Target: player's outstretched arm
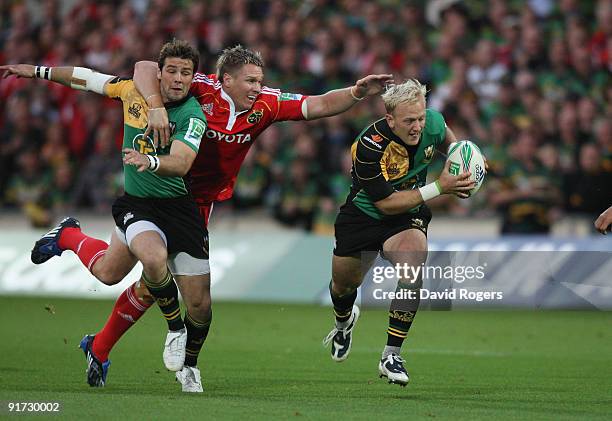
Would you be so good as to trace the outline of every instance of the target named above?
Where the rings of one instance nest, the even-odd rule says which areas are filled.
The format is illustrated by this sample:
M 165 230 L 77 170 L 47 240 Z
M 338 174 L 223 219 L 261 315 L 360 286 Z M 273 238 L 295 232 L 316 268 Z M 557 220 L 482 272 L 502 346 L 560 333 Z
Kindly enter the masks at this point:
M 355 85 L 347 88 L 334 90 L 328 92 L 322 95 L 310 96 L 306 99 L 306 119 L 309 120 L 332 116 L 338 114 L 347 110 L 358 102 L 369 96 L 381 94 L 387 84 L 393 83 L 393 78 L 391 74 L 381 74 L 379 75 L 369 75 L 357 81 Z
M 474 186 L 475 182 L 468 179 L 472 174 L 468 172 L 455 176 L 449 173 L 450 161 L 447 160 L 440 176 L 438 180 L 422 187 L 417 190 L 395 191 L 389 196 L 375 203 L 378 209 L 385 214 L 390 215 L 403 213 L 425 202 L 442 194 L 454 194 L 460 197 L 465 198 L 469 197 L 468 193 Z
M 155 145 L 161 144 L 161 148 L 167 146 L 170 138 L 170 127 L 167 113 L 162 100 L 159 83 L 157 76 L 158 71 L 158 67 L 157 63 L 150 61 L 140 61 L 135 64 L 133 80 L 137 89 L 145 99 L 149 107 L 148 116 L 148 125 L 144 135 L 146 138 L 152 131 Z
M 54 67 L 36 66 L 29 64 L 11 64 L 0 66 L 0 72 L 3 72 L 3 78 L 13 75 L 26 78 L 37 78 L 49 80 L 79 90 L 91 91 L 104 95 L 106 83 L 116 77 L 97 72 L 87 68 L 66 66 L 62 67 Z
M 594 223 L 596 229 L 601 233 L 605 235 L 611 226 L 612 224 L 612 206 L 611 206 L 601 214 L 599 216 Z

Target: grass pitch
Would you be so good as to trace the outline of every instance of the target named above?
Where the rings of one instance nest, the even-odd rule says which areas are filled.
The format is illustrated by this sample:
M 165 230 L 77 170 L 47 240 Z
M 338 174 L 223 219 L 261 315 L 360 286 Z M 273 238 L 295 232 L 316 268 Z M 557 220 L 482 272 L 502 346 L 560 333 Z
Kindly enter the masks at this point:
M 204 394 L 183 394 L 171 373 L 164 369 L 161 354 L 166 328 L 157 308 L 152 308 L 113 350 L 106 388 L 90 388 L 85 381 L 85 359 L 77 346 L 83 334 L 97 331 L 104 322 L 113 302 L 46 298 L 0 297 L 1 320 L 0 369 L 0 416 L 7 415 L 7 401 L 60 402 L 62 418 L 129 419 L 400 419 L 610 419 L 612 412 L 612 312 L 477 311 L 419 312 L 404 350 L 411 381 L 407 388 L 388 384 L 377 376 L 377 362 L 386 338 L 386 311 L 365 309 L 357 327 L 351 358 L 340 364 L 332 362 L 320 342 L 332 326 L 331 310 L 323 307 L 294 305 L 219 303 L 214 306 L 213 327 L 200 357 Z

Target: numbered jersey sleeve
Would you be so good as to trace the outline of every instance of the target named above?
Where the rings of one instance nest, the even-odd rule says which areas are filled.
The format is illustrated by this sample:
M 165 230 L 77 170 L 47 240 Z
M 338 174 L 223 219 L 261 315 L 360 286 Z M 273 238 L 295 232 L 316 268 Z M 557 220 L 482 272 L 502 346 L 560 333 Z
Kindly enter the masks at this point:
M 375 202 L 384 199 L 389 196 L 395 191 L 385 176 L 385 168 L 382 160 L 386 146 L 384 142 L 376 143 L 372 138 L 367 130 L 366 130 L 353 145 L 353 164 L 354 174 L 361 188 L 367 193 L 371 200 Z

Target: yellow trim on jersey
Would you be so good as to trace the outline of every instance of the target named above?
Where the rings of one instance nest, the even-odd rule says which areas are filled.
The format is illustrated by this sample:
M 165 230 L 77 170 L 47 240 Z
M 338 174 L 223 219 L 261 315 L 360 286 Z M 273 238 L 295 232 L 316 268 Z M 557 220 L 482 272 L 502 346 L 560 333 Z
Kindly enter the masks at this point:
M 362 141 L 360 137 L 359 141 L 354 142 L 351 146 L 351 151 L 352 159 L 353 163 L 358 162 L 364 163 L 367 164 L 376 164 L 379 162 L 363 162 L 357 159 L 357 151 L 358 143 Z M 353 164 L 353 168 L 356 176 L 361 180 L 368 180 L 373 179 L 381 175 L 383 173 L 379 173 L 373 177 L 369 178 L 365 178 L 360 176 L 357 171 L 357 166 Z M 362 142 L 361 144 L 367 148 L 376 152 L 382 153 L 382 151 L 378 151 L 368 147 Z
M 362 137 L 360 137 L 359 140 L 360 143 L 361 141 L 362 146 L 366 147 L 368 149 L 378 153 L 383 153 L 383 151 L 381 150 L 374 149 L 368 146 L 362 141 Z
M 105 94 L 109 97 L 121 100 L 123 104 L 123 113 L 124 123 L 130 126 L 138 129 L 142 129 L 146 127 L 148 122 L 147 118 L 148 110 L 148 106 L 145 100 L 136 88 L 133 80 L 120 80 L 116 82 L 109 81 L 105 86 Z
M 386 160 L 384 158 L 387 154 L 387 148 L 386 147 L 385 152 L 383 155 L 383 159 L 380 160 L 380 165 L 382 173 L 385 179 L 385 180 L 389 181 L 389 176 L 387 170 Z
M 385 176 L 386 180 L 393 180 L 401 178 L 408 174 L 409 168 L 409 159 L 407 151 L 403 146 L 391 141 L 385 150 L 381 162 L 381 167 L 384 168 Z M 389 174 L 392 168 L 393 173 Z
M 355 155 L 355 160 L 353 160 L 363 164 L 377 164 L 380 162 L 378 161 L 363 161 L 359 160 Z
M 374 179 L 381 175 L 383 173 L 379 173 L 372 177 L 368 178 L 363 177 L 359 175 L 355 167 L 354 171 L 357 176 L 360 180 L 369 180 Z
M 373 125 L 374 130 L 381 136 L 386 140 L 389 140 L 389 138 L 383 134 L 377 129 L 376 124 L 377 123 L 381 121 L 382 120 L 377 120 Z
M 354 142 L 351 146 L 351 154 L 353 163 L 355 163 L 356 159 L 356 155 L 358 142 Z

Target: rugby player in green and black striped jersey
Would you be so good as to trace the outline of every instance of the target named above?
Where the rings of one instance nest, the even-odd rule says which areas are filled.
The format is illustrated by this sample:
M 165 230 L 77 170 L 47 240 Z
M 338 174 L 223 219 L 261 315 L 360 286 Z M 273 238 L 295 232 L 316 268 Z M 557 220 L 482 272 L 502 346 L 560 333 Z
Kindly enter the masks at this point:
M 167 320 L 169 329 L 162 357 L 168 369 L 175 372 L 184 392 L 202 392 L 200 373 L 195 363 L 209 329 L 211 314 L 207 232 L 198 209 L 182 177 L 187 173 L 197 154 L 206 126 L 206 120 L 198 102 L 188 92 L 199 63 L 198 51 L 185 42 L 175 40 L 163 46 L 158 61 L 161 96 L 173 129 L 170 145 L 158 149 L 149 137 L 144 136 L 147 126 L 148 103 L 138 92 L 132 80 L 126 80 L 77 67 L 63 67 L 49 68 L 24 64 L 0 66 L 0 70 L 23 77 L 36 77 L 54 81 L 78 89 L 92 91 L 122 101 L 124 116 L 123 158 L 126 194 L 115 201 L 112 211 L 116 226 L 109 244 L 82 234 L 78 220 L 68 217 L 36 243 L 32 251 L 32 262 L 40 264 L 68 249 L 74 251 L 83 263 L 101 282 L 110 285 L 120 282 L 140 260 L 143 266 L 143 280 Z M 86 335 L 80 344 L 88 360 L 87 378 L 90 386 L 104 386 L 109 363 L 106 355 L 96 355 L 93 350 L 94 335 Z M 177 284 L 181 290 L 187 309 L 184 322 L 180 313 Z M 139 300 L 137 305 L 144 307 L 152 303 Z M 190 355 L 189 365 L 186 360 L 186 352 Z M 137 300 L 135 292 L 131 298 Z
M 457 139 L 446 125 L 441 114 L 425 107 L 425 87 L 415 80 L 410 80 L 402 84 L 393 86 L 382 95 L 386 110 L 385 117 L 371 124 L 360 133 L 352 147 L 352 187 L 346 202 L 341 208 L 335 224 L 335 247 L 333 252 L 330 294 L 334 306 L 335 326 L 324 340 L 325 345 L 331 344 L 331 356 L 334 361 L 341 362 L 349 356 L 352 340 L 352 331 L 359 317 L 359 308 L 354 305 L 357 295 L 357 291 L 378 253 L 390 263 L 418 267 L 425 263 L 427 252 L 427 227 L 432 214 L 424 202 L 441 194 L 455 194 L 464 198 L 473 186 L 468 173 L 457 176 L 450 175 L 447 162 L 439 178 L 433 183 L 426 185 L 427 170 L 437 148 L 448 146 Z M 409 379 L 400 354 L 402 344 L 407 335 L 419 305 L 419 291 L 423 281 L 420 276 L 416 280 L 406 276 L 398 280 L 396 296 L 413 298 L 394 298 L 390 304 L 387 342 L 379 364 L 380 375 L 388 378 L 389 382 L 406 386 Z

